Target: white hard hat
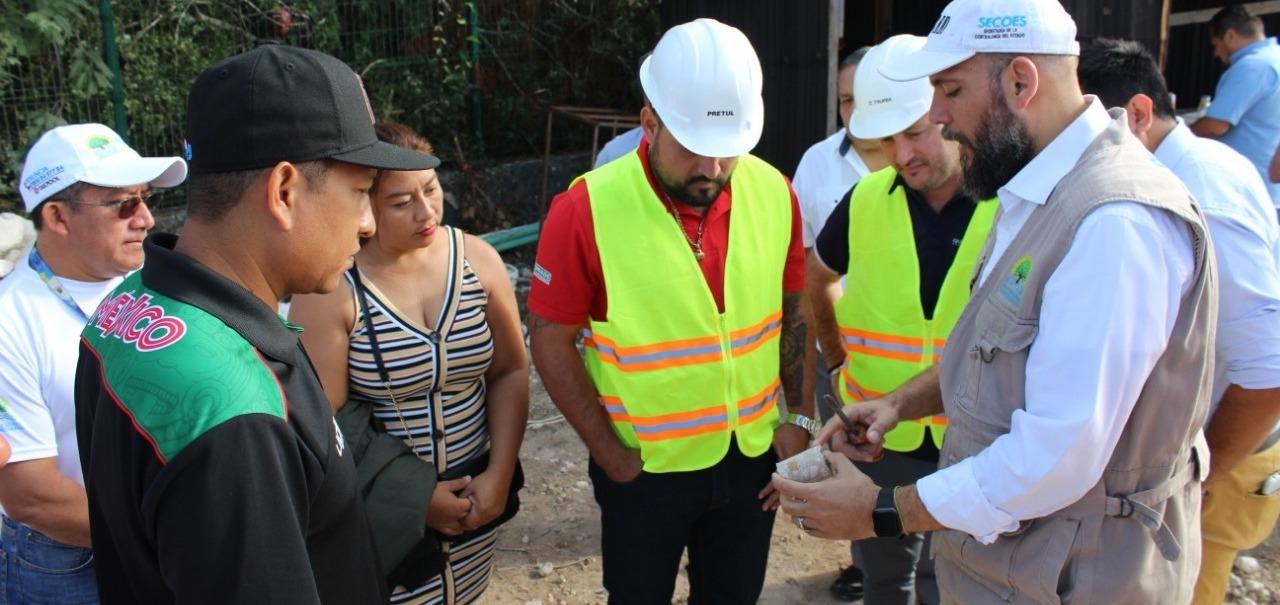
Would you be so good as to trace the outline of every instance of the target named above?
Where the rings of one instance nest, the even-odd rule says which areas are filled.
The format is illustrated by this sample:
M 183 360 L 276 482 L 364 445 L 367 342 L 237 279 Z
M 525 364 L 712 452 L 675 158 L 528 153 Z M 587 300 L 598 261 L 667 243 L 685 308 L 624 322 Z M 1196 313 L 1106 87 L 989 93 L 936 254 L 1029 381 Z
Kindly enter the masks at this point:
M 705 157 L 735 157 L 751 151 L 759 141 L 763 128 L 762 72 L 759 60 L 750 42 L 740 30 L 712 19 L 703 18 L 674 27 L 666 32 L 640 68 L 641 85 L 650 104 L 679 143 L 691 152 Z
M 115 131 L 102 124 L 89 123 L 60 126 L 44 133 L 28 152 L 18 185 L 28 213 L 41 203 L 75 183 L 80 182 L 110 188 L 125 188 L 146 183 L 161 187 L 176 186 L 185 180 L 187 169 L 185 161 L 177 157 L 143 157 L 127 145 Z
M 927 77 L 903 82 L 890 80 L 881 73 L 881 67 L 919 50 L 927 42 L 924 37 L 903 34 L 891 37 L 877 45 L 866 54 L 855 74 L 854 90 L 855 104 L 848 127 L 851 136 L 862 139 L 880 139 L 903 132 L 930 111 L 934 90 Z

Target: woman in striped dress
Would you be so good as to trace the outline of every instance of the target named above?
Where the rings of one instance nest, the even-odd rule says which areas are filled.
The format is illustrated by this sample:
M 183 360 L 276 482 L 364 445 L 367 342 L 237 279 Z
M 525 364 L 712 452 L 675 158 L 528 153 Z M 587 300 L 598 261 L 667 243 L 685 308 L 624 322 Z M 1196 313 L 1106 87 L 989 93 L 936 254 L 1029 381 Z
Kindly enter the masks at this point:
M 295 298 L 289 318 L 305 328 L 302 339 L 336 412 L 350 399 L 368 403 L 389 434 L 399 437 L 440 476 L 425 513 L 426 526 L 440 537 L 445 563 L 443 572 L 416 586 L 394 586 L 391 603 L 472 603 L 487 586 L 492 567 L 495 538 L 493 529 L 481 530 L 504 511 L 528 414 L 528 367 L 514 293 L 504 264 L 496 251 L 483 240 L 441 224 L 444 198 L 434 169 L 414 172 L 385 172 L 377 176 L 369 195 L 377 230 L 355 257 L 355 266 L 333 293 Z M 380 140 L 430 153 L 427 141 L 403 125 L 386 123 L 376 126 Z M 488 465 L 476 475 L 444 480 L 488 455 Z

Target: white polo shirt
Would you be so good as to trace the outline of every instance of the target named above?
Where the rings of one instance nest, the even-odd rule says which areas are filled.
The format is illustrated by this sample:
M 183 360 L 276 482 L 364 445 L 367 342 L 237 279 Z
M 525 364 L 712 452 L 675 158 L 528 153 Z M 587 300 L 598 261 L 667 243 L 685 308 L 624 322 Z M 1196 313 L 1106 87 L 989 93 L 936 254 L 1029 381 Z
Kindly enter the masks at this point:
M 29 265 L 25 253 L 12 273 L 0 281 L 0 431 L 13 447 L 10 463 L 56 457 L 59 472 L 83 486 L 83 480 L 75 431 L 74 385 L 78 356 L 80 335 L 87 316 L 92 314 L 102 299 L 124 279 L 118 278 L 100 282 L 82 282 L 65 279 L 60 280 L 85 315 L 77 314 L 52 292 Z
M 1215 410 L 1227 386 L 1234 383 L 1246 389 L 1264 389 L 1280 387 L 1280 294 L 1280 227 L 1276 222 L 1270 195 L 1252 162 L 1220 141 L 1196 136 L 1185 124 L 1179 123 L 1156 148 L 1155 156 L 1181 179 L 1194 196 L 1205 214 L 1215 250 L 1218 272 L 1219 302 L 1214 380 L 1211 410 Z
M 1113 202 L 1091 211 L 1080 224 L 1068 252 L 1045 284 L 1038 335 L 1029 353 L 1026 367 L 1025 408 L 1012 414 L 1010 431 L 974 456 L 924 478 L 916 484 L 925 508 L 944 526 L 969 533 L 986 545 L 1018 527 L 1020 521 L 1046 516 L 1078 500 L 1100 479 L 1149 374 L 1168 345 L 1183 294 L 1191 287 L 1194 265 L 1190 232 L 1182 221 L 1169 213 L 1134 202 Z M 993 230 L 994 248 L 980 278 L 985 279 L 1035 209 L 1045 204 L 1054 188 L 1078 161 L 1087 147 L 1115 120 L 1093 96 L 1088 107 L 997 193 L 1003 210 Z
M 803 222 L 803 245 L 807 248 L 813 247 L 819 233 L 834 208 L 862 177 L 869 173 L 868 168 L 852 146 L 845 129 L 841 129 L 810 147 L 804 154 L 796 170 L 792 184 L 795 191 Z

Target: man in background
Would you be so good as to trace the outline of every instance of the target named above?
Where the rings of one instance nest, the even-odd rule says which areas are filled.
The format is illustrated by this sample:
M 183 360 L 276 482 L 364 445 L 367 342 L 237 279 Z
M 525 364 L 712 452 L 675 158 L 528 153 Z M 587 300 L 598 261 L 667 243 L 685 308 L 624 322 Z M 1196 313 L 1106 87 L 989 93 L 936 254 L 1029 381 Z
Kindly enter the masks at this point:
M 1268 167 L 1274 151 L 1280 143 L 1280 48 L 1274 38 L 1266 38 L 1262 20 L 1237 3 L 1219 10 L 1209 21 L 1210 37 L 1215 57 L 1227 66 L 1218 83 L 1215 95 L 1204 117 L 1190 126 L 1194 134 L 1204 137 L 1217 138 L 1250 160 L 1265 181 L 1268 177 Z M 1280 207 L 1280 184 L 1268 183 L 1267 187 L 1274 207 Z
M 858 66 L 871 47 L 865 46 L 853 51 L 839 63 L 836 83 L 839 120 L 839 130 L 810 147 L 801 158 L 793 180 L 803 222 L 803 241 L 809 263 L 813 262 L 813 248 L 818 234 L 836 205 L 862 177 L 885 166 L 886 160 L 877 140 L 857 139 L 848 129 L 855 104 L 854 81 Z M 852 601 L 862 597 L 863 591 L 863 574 L 858 565 L 856 560 L 842 571 L 830 587 L 831 594 L 839 600 Z M 828 368 L 816 362 L 820 357 L 816 348 L 817 343 L 811 332 L 810 342 L 806 344 L 805 371 L 815 377 L 812 387 L 812 396 L 820 399 L 826 395 L 834 396 L 827 375 Z M 838 280 L 817 291 L 834 300 L 841 295 L 842 282 Z M 830 311 L 829 307 L 814 307 L 810 298 L 811 323 L 822 313 Z M 831 415 L 822 405 L 817 405 L 817 413 L 824 418 Z M 811 278 L 814 273 L 811 265 L 805 274 Z M 816 291 L 813 283 L 806 285 L 810 292 Z M 832 317 L 824 317 L 827 322 L 835 323 Z
M 35 243 L 0 284 L 0 431 L 12 445 L 11 463 L 0 471 L 0 500 L 4 513 L 0 544 L 4 552 L 0 600 L 12 603 L 97 603 L 86 494 L 77 447 L 73 390 L 80 332 L 102 299 L 143 263 L 142 240 L 155 223 L 148 206 L 156 187 L 172 187 L 183 182 L 188 168 L 182 158 L 143 158 L 115 132 L 101 123 L 60 126 L 43 134 L 27 154 L 18 188 L 37 232 Z

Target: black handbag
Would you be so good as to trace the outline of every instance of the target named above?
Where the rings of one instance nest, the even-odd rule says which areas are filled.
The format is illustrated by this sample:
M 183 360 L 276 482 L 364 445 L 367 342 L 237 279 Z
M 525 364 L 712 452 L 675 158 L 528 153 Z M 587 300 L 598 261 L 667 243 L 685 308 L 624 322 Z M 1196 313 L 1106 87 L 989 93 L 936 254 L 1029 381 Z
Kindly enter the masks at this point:
M 489 531 L 507 522 L 518 513 L 520 505 L 518 491 L 524 487 L 525 479 L 521 463 L 517 460 L 509 486 L 506 504 L 502 513 L 484 526 L 457 536 L 448 536 L 434 531 L 417 543 L 401 561 L 394 566 L 388 576 L 388 582 L 393 586 L 418 586 L 435 576 L 443 573 L 446 562 L 440 543 L 465 541 L 481 533 Z M 391 390 L 391 384 L 376 337 L 376 332 L 369 323 L 370 312 L 367 300 L 367 294 L 357 267 L 353 264 L 350 273 L 362 314 L 366 319 L 365 332 L 369 338 L 371 351 L 381 380 L 396 410 L 406 435 L 410 434 L 398 404 Z M 487 469 L 490 456 L 487 452 L 463 464 L 452 467 L 440 476 L 438 480 L 450 480 L 466 476 L 474 477 Z M 377 429 L 385 432 L 385 427 L 376 422 Z

